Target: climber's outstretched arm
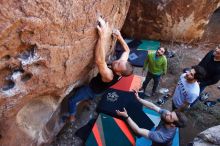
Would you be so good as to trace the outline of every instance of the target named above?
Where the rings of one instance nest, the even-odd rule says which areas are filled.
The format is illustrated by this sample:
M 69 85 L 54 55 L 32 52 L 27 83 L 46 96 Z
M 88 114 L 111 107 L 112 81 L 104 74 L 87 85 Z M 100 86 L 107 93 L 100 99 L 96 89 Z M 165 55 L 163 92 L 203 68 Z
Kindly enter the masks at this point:
M 112 81 L 113 77 L 113 73 L 111 69 L 108 68 L 106 61 L 106 51 L 105 53 L 106 47 L 107 35 L 109 27 L 108 28 L 108 23 L 107 23 L 101 18 L 99 18 L 98 21 L 97 29 L 98 29 L 99 38 L 96 46 L 95 55 L 95 61 L 98 67 L 99 73 L 101 74 L 103 82 L 108 82 Z
M 121 56 L 120 59 L 120 60 L 124 60 L 127 61 L 129 56 L 130 50 L 127 44 L 123 38 L 119 30 L 115 29 L 114 31 L 113 29 L 113 35 L 115 36 L 122 46 L 124 50 L 124 51 Z

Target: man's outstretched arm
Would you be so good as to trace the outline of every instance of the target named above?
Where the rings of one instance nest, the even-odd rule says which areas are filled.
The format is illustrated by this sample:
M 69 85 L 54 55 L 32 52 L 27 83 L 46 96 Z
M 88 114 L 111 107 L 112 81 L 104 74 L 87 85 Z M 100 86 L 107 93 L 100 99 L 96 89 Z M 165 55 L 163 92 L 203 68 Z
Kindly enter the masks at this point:
M 95 54 L 95 61 L 98 67 L 99 73 L 101 74 L 103 82 L 110 82 L 113 78 L 113 74 L 112 70 L 111 70 L 107 67 L 106 58 L 106 53 L 105 51 L 106 43 L 108 27 L 108 23 L 107 23 L 101 18 L 99 18 L 98 21 L 99 25 L 97 25 L 97 26 L 99 37 L 96 47 Z
M 127 44 L 121 35 L 120 31 L 116 29 L 113 30 L 113 35 L 115 36 L 122 46 L 124 50 L 124 51 L 121 56 L 120 59 L 120 60 L 124 60 L 127 61 L 129 56 L 130 50 Z
M 131 119 L 127 113 L 126 109 L 124 107 L 124 111 L 120 112 L 122 111 L 116 110 L 116 111 L 118 115 L 123 117 L 127 119 L 126 120 L 129 125 L 134 132 L 138 134 L 147 138 L 149 137 L 149 133 L 150 131 L 146 129 L 141 128 Z
M 147 107 L 157 112 L 161 111 L 160 110 L 160 107 L 157 106 L 151 102 L 148 101 L 140 98 L 137 92 L 137 91 L 134 90 L 135 96 L 138 101 L 143 105 L 146 107 Z

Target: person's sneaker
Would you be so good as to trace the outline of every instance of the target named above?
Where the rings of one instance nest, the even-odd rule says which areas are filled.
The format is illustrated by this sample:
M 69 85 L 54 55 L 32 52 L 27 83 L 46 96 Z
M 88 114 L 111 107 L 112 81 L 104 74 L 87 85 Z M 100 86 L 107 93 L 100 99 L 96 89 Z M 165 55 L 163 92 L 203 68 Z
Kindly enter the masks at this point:
M 168 94 L 169 90 L 170 89 L 164 88 L 160 88 L 159 90 L 159 94 L 160 93 L 164 95 Z
M 158 99 L 158 101 L 156 102 L 158 105 L 162 105 L 166 102 L 162 99 Z
M 206 101 L 209 97 L 209 93 L 205 92 L 206 93 L 202 93 L 200 96 L 200 100 L 202 101 Z
M 214 101 L 205 101 L 204 104 L 209 107 L 212 107 L 216 105 L 216 102 Z
M 163 98 L 166 102 L 169 98 L 169 95 L 164 95 Z

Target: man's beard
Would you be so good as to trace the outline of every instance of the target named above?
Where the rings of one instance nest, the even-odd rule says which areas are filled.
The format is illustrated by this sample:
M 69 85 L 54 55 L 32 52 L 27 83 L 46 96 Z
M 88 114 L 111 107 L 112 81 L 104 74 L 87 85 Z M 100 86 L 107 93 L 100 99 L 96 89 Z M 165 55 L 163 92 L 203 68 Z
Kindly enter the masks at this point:
M 157 58 L 158 57 L 163 56 L 158 53 L 156 53 Z
M 170 122 L 166 121 L 166 120 L 162 115 L 161 117 L 161 121 L 165 124 L 171 125 L 173 122 Z

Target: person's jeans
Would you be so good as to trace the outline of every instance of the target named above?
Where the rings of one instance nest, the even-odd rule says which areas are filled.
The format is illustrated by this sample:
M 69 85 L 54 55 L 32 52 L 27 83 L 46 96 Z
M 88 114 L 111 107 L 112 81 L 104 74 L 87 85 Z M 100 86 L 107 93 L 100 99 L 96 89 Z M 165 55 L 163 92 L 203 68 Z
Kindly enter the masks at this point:
M 152 93 L 155 93 L 157 88 L 158 87 L 161 75 L 155 75 L 151 73 L 148 71 L 145 81 L 143 82 L 143 86 L 142 86 L 145 92 L 147 86 L 151 79 L 155 80 L 154 81 L 153 88 L 152 89 Z
M 100 96 L 104 93 L 97 94 L 93 92 L 91 88 L 87 85 L 88 86 L 83 86 L 76 91 L 75 95 L 69 98 L 68 105 L 69 103 L 69 114 L 71 115 L 75 115 L 76 111 L 77 104 L 83 100 L 89 99 L 93 99 L 98 96 Z

